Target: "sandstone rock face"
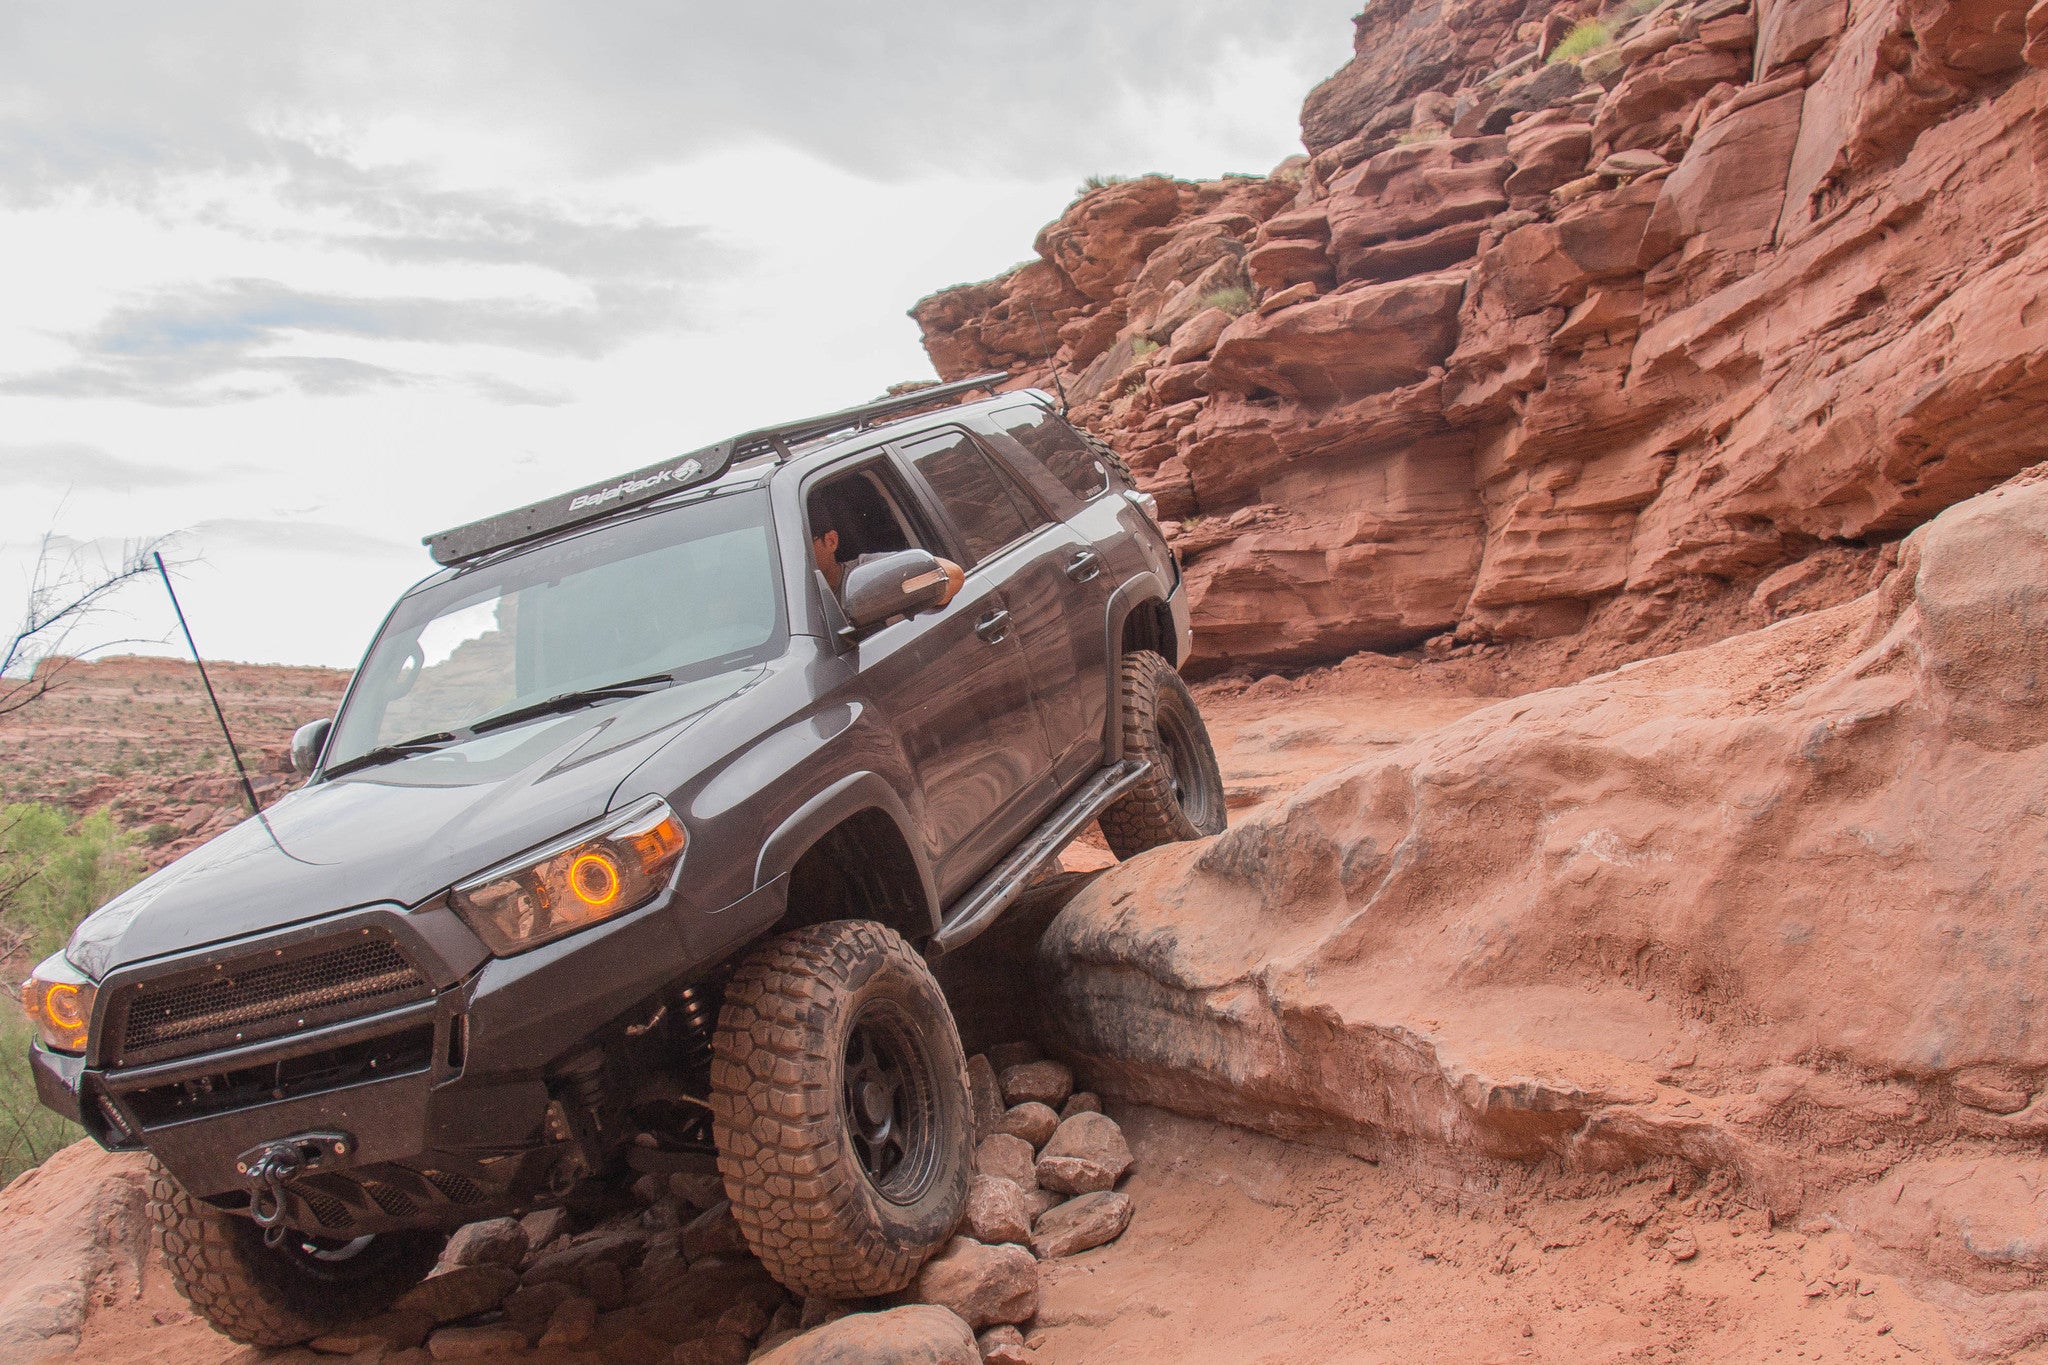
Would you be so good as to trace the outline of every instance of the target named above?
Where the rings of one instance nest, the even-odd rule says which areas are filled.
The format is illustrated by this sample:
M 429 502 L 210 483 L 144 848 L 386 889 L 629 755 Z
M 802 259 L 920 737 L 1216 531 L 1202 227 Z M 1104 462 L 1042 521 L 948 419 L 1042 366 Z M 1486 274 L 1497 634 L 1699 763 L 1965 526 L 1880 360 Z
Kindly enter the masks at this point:
M 76 1347 L 93 1285 L 107 1271 L 123 1265 L 138 1282 L 146 1249 L 146 1166 L 140 1157 L 107 1153 L 83 1140 L 57 1153 L 36 1169 L 14 1180 L 0 1195 L 0 1218 L 11 1233 L 0 1253 L 0 1358 L 29 1360 L 69 1353 Z
M 1087 193 L 1040 237 L 1040 265 L 1067 281 L 1021 272 L 926 299 L 917 310 L 934 363 L 947 378 L 1001 360 L 1027 385 L 1062 372 L 1079 420 L 1113 441 L 1176 522 L 1196 617 L 1195 673 L 1324 663 L 1360 649 L 1399 651 L 1452 631 L 1460 643 L 1651 627 L 1700 593 L 1743 591 L 1832 544 L 1889 542 L 2032 463 L 2048 408 L 2048 239 L 2036 140 L 2048 79 L 2027 57 L 2048 50 L 2048 19 L 2006 0 L 1760 0 L 1752 7 L 1705 0 L 1612 19 L 1614 42 L 1575 70 L 1536 62 L 1546 17 L 1494 0 L 1451 6 L 1419 0 L 1360 14 L 1353 62 L 1310 95 L 1302 116 L 1310 160 L 1266 179 L 1184 184 L 1153 178 Z M 1211 337 L 1191 290 L 1225 276 L 1245 281 L 1260 304 Z M 1060 344 L 1049 358 L 1015 340 L 1010 320 L 1027 297 L 1058 318 Z
M 919 1304 L 879 1312 L 850 1314 L 800 1336 L 756 1358 L 765 1365 L 980 1365 L 974 1334 L 957 1315 L 937 1306 Z
M 1420 1146 L 1596 1173 L 1667 1157 L 1729 1174 L 1786 1217 L 1871 1180 L 1903 1156 L 1964 1140 L 2033 1162 L 2048 1121 L 2048 1039 L 2031 1022 L 2048 950 L 2031 931 L 2048 850 L 2034 830 L 2048 801 L 2048 690 L 2039 685 L 2048 596 L 2048 465 L 1944 512 L 1906 540 L 1879 592 L 1690 653 L 1639 662 L 1585 683 L 1518 697 L 1325 778 L 1223 836 L 1108 871 L 1056 919 L 1041 949 L 1070 1045 L 1099 1089 L 1289 1134 L 1317 1133 L 1369 1156 Z M 2011 1283 L 2048 1289 L 2048 1266 L 2017 1257 Z M 2031 1246 L 2032 1230 L 1979 1243 Z

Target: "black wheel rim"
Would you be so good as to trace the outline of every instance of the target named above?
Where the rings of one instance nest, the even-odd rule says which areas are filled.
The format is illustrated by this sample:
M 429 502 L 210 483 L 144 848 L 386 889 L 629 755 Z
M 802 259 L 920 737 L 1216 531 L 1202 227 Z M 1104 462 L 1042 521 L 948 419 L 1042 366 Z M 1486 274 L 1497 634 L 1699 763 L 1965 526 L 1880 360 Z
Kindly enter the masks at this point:
M 1176 708 L 1161 707 L 1157 715 L 1157 731 L 1165 775 L 1172 798 L 1184 816 L 1198 829 L 1208 829 L 1214 793 L 1208 780 L 1198 740 Z
M 845 1051 L 842 1099 L 846 1127 L 864 1174 L 877 1193 L 894 1204 L 912 1204 L 930 1188 L 938 1162 L 937 1093 L 928 1052 L 907 1016 L 893 1003 L 876 1001 L 863 1008 L 851 1023 Z

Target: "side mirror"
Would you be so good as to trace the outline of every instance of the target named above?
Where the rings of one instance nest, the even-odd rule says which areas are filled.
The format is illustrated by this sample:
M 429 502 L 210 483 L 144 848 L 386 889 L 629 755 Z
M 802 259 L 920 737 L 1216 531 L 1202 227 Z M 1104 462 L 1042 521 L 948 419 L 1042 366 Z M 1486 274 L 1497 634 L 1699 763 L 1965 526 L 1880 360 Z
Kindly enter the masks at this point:
M 298 728 L 294 733 L 290 748 L 290 760 L 293 771 L 302 776 L 311 774 L 317 764 L 333 725 L 332 718 L 323 718 Z
M 841 592 L 844 615 L 855 630 L 864 630 L 900 615 L 912 615 L 939 605 L 945 594 L 948 579 L 935 556 L 924 550 L 902 550 L 853 566 L 846 574 Z

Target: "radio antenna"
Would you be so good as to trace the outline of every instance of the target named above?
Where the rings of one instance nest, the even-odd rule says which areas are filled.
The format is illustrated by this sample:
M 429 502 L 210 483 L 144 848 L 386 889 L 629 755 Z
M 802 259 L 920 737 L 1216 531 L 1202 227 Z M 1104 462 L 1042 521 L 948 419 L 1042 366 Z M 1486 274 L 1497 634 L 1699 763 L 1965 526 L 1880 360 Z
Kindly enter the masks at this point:
M 292 857 L 277 838 L 260 805 L 226 717 L 211 682 L 160 552 L 152 552 L 152 559 L 166 589 L 182 632 L 198 670 L 203 686 L 225 739 L 249 808 L 279 850 Z
M 1052 382 L 1059 401 L 1059 415 L 1063 418 L 1067 417 L 1069 405 L 1053 350 L 1050 344 L 1034 301 L 1026 298 L 1027 306 L 1032 316 L 1042 348 L 1046 351 Z

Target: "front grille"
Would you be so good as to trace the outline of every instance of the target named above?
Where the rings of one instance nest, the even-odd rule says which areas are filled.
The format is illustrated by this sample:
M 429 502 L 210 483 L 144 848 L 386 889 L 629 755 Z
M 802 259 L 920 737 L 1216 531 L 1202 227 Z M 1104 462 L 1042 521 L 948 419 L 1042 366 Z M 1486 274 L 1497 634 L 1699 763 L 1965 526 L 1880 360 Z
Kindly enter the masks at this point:
M 363 932 L 285 949 L 275 949 L 145 981 L 124 989 L 108 1014 L 111 1046 L 103 1050 L 118 1065 L 136 1064 L 285 1035 L 303 1029 L 368 1014 L 430 996 L 432 986 L 387 936 Z

